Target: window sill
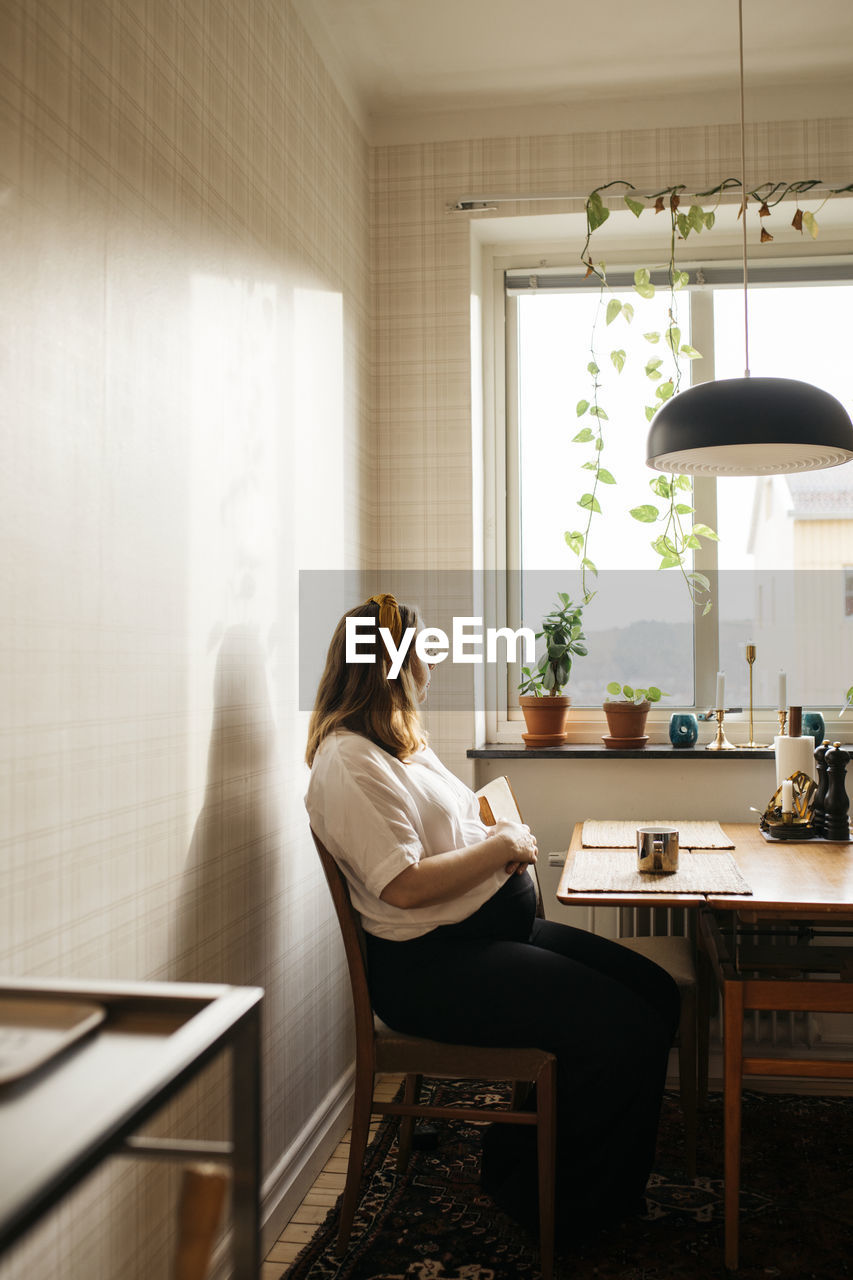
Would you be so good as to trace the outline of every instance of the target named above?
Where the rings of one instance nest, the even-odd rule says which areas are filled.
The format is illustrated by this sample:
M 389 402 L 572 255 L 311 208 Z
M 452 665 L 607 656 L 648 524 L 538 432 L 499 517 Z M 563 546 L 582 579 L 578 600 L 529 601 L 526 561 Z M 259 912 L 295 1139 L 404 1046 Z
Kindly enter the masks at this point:
M 609 749 L 602 744 L 588 743 L 568 743 L 561 746 L 531 749 L 521 744 L 487 744 L 481 747 L 469 748 L 466 754 L 471 759 L 643 759 L 683 761 L 700 759 L 705 760 L 721 759 L 738 760 L 771 760 L 775 758 L 773 747 L 750 750 L 736 747 L 725 751 L 710 751 L 701 744 L 694 747 L 675 748 L 668 744 L 649 744 L 639 749 Z

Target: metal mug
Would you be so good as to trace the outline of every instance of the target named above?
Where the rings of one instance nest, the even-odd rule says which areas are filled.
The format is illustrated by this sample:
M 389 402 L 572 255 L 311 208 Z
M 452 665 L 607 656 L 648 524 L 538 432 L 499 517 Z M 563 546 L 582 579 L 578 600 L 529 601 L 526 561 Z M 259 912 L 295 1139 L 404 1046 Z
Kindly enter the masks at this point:
M 643 873 L 658 874 L 667 874 L 678 870 L 679 834 L 677 828 L 667 827 L 645 827 L 637 829 L 638 870 Z

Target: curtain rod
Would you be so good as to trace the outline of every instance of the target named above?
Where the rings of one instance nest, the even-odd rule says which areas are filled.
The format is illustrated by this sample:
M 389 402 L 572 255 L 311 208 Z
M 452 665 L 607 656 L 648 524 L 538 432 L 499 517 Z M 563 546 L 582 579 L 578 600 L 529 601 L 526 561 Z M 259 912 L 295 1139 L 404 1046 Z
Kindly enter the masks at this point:
M 462 213 L 496 211 L 499 204 L 508 203 L 557 202 L 587 202 L 591 191 L 572 193 L 565 193 L 465 195 L 446 207 L 447 213 Z M 775 204 L 787 197 L 848 194 L 853 193 L 853 183 L 834 185 L 815 179 L 791 183 L 769 182 L 755 186 L 748 194 L 767 202 L 773 200 Z M 647 193 L 639 192 L 631 184 L 623 183 L 629 192 L 634 192 L 639 199 L 652 200 L 675 193 L 681 198 L 706 199 L 734 194 L 742 188 L 740 180 L 732 178 L 712 189 L 700 192 L 687 192 L 683 185 Z M 603 201 L 620 199 L 623 193 L 609 192 L 602 188 L 596 188 Z

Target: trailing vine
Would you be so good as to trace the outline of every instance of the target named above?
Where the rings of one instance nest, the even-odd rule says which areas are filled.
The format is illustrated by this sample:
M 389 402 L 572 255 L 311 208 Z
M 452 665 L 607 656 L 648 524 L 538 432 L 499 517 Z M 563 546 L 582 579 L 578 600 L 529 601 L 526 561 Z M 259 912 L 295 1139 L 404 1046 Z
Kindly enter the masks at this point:
M 669 298 L 666 329 L 644 332 L 645 342 L 664 351 L 663 356 L 650 355 L 644 366 L 645 376 L 654 387 L 653 403 L 644 406 L 645 420 L 649 424 L 659 408 L 680 390 L 684 362 L 702 358 L 701 353 L 683 339 L 678 317 L 678 294 L 689 282 L 689 275 L 676 265 L 677 244 L 713 228 L 719 203 L 726 192 L 742 186 L 738 179 L 729 178 L 707 191 L 696 194 L 684 209 L 684 184 L 672 186 L 648 196 L 638 196 L 632 183 L 618 179 L 593 189 L 585 203 L 586 237 L 580 256 L 588 277 L 595 274 L 599 282 L 599 296 L 590 336 L 590 391 L 576 403 L 576 417 L 594 419 L 594 425 L 584 424 L 573 437 L 573 443 L 592 445 L 592 456 L 581 465 L 583 470 L 591 473 L 591 484 L 577 501 L 586 518 L 582 528 L 564 532 L 566 544 L 579 557 L 585 604 L 596 595 L 590 581 L 599 573 L 590 553 L 594 516 L 603 514 L 599 496 L 600 486 L 616 485 L 618 479 L 604 463 L 608 414 L 602 402 L 601 356 L 596 343 L 603 310 L 606 329 L 618 319 L 630 325 L 635 317 L 635 306 L 616 297 L 608 282 L 605 263 L 594 259 L 591 247 L 594 232 L 610 217 L 601 194 L 614 186 L 629 188 L 621 197 L 626 207 L 638 218 L 651 206 L 656 213 L 669 212 L 669 249 L 666 269 Z M 659 558 L 658 569 L 679 569 L 694 604 L 703 604 L 703 614 L 711 609 L 709 578 L 688 566 L 690 554 L 701 547 L 703 540 L 718 540 L 717 534 L 707 525 L 692 521 L 696 511 L 688 498 L 692 491 L 691 480 L 685 475 L 659 474 L 648 480 L 654 500 L 630 509 L 630 515 L 640 523 L 661 526 L 650 545 Z M 817 214 L 831 195 L 853 191 L 853 184 L 831 190 L 815 211 L 800 210 L 799 198 L 822 184 L 816 179 L 789 183 L 768 183 L 742 195 L 738 217 L 745 216 L 750 199 L 758 204 L 761 244 L 774 239 L 763 222 L 784 198 L 794 196 L 797 202 L 791 226 L 816 240 L 818 232 Z M 634 272 L 633 290 L 639 299 L 651 300 L 657 293 L 649 268 L 641 267 Z M 628 358 L 625 348 L 617 345 L 607 355 L 617 374 L 621 374 Z M 713 208 L 705 208 L 702 202 L 717 197 Z

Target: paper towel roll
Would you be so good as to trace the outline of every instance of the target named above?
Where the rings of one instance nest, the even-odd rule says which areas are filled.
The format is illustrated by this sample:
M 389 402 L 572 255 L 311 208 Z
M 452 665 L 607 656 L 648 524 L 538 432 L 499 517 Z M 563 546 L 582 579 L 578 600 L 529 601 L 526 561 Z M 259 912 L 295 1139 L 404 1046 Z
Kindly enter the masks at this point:
M 775 736 L 774 741 L 776 772 L 776 783 L 777 787 L 786 779 L 790 777 L 800 770 L 814 781 L 816 777 L 814 754 L 814 739 L 809 736 L 791 737 L 787 736 Z

